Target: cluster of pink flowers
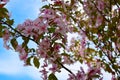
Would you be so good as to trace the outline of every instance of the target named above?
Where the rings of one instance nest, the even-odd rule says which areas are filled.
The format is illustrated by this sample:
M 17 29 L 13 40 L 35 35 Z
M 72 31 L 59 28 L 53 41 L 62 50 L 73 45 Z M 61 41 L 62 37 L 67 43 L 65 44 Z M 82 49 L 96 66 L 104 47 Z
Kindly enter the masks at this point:
M 43 69 L 40 71 L 42 74 L 42 78 L 43 80 L 47 80 L 48 74 L 47 76 L 48 72 L 45 67 L 45 66 L 42 66 Z M 46 67 L 47 67 L 48 66 L 46 66 Z
M 101 72 L 100 68 L 93 67 L 89 67 L 87 72 L 86 73 L 82 67 L 81 66 L 80 71 L 79 69 L 75 76 L 70 74 L 69 73 L 69 78 L 67 80 L 85 80 L 92 79 L 92 77 L 96 76 L 94 75 L 99 75 L 100 77 L 101 73 Z M 102 77 L 99 79 L 102 80 Z M 77 79 L 75 79 L 75 78 L 76 78 Z
M 16 49 L 16 51 L 20 53 L 19 55 L 20 59 L 21 60 L 26 61 L 28 54 L 28 52 L 27 54 L 24 48 L 23 49 L 21 45 L 18 45 Z
M 21 33 L 27 37 L 29 36 L 34 37 L 35 37 L 36 40 L 38 36 L 46 32 L 47 32 L 47 27 L 48 27 L 47 23 L 45 23 L 39 18 L 35 19 L 34 21 L 30 20 L 26 20 L 23 24 L 19 24 L 17 27 L 17 30 L 21 32 Z M 37 36 L 36 34 L 37 32 Z
M 37 50 L 37 54 L 42 58 L 48 58 L 48 54 L 47 54 L 50 50 L 50 40 L 47 38 L 44 39 L 40 42 Z
M 19 24 L 17 27 L 17 30 L 21 32 L 21 33 L 27 37 L 30 36 L 35 38 L 36 40 L 38 36 L 43 34 L 48 33 L 49 35 L 48 28 L 52 28 L 51 27 L 50 25 L 52 24 L 56 24 L 56 26 L 54 26 L 55 30 L 54 34 L 59 33 L 64 36 L 66 36 L 66 32 L 68 32 L 68 30 L 72 30 L 70 28 L 72 27 L 68 27 L 68 21 L 67 23 L 65 14 L 62 14 L 62 16 L 58 14 L 60 13 L 61 14 L 60 12 L 55 11 L 51 9 L 44 9 L 46 10 L 42 10 L 40 14 L 40 17 L 34 20 L 29 20 L 29 19 L 24 22 L 23 24 Z
M 38 42 L 37 46 L 38 44 L 36 51 L 37 57 L 43 58 L 44 59 L 42 68 L 44 68 L 39 72 L 41 72 L 43 76 L 42 78 L 45 80 L 47 79 L 47 75 L 48 73 L 46 69 L 47 66 L 50 62 L 52 65 L 49 69 L 52 73 L 59 72 L 60 70 L 59 66 L 57 65 L 59 64 L 55 64 L 57 59 L 60 58 L 62 59 L 62 63 L 65 64 L 71 64 L 72 62 L 67 56 L 61 55 L 60 51 L 61 47 L 62 49 L 66 49 L 64 48 L 67 42 L 67 32 L 72 31 L 72 26 L 71 26 L 67 23 L 70 22 L 66 20 L 66 15 L 60 12 L 61 11 L 56 11 L 52 9 L 43 9 L 39 15 L 40 17 L 34 20 L 29 20 L 29 19 L 24 22 L 23 24 L 19 24 L 16 29 L 17 31 L 21 32 L 21 34 L 27 37 L 29 37 L 33 39 Z M 16 51 L 20 53 L 20 59 L 26 61 L 28 54 L 29 53 L 26 53 L 24 48 L 21 46 L 17 46 L 17 47 Z M 48 30 L 51 29 L 52 29 L 52 32 Z M 38 37 L 42 36 L 41 37 L 41 38 Z

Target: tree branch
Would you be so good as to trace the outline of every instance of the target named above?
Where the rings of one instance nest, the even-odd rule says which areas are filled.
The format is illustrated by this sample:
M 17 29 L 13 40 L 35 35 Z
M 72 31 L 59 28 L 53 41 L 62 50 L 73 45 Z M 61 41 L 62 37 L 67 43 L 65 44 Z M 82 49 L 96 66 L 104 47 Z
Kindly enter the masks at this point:
M 75 80 L 77 80 L 77 79 L 74 73 L 70 70 L 57 60 L 56 60 L 58 64 L 60 64 L 62 68 L 63 68 L 71 74 L 73 75 Z
M 21 36 L 29 39 L 37 44 L 39 43 L 37 42 L 33 39 L 29 37 L 25 36 L 19 32 L 19 31 L 15 29 L 10 25 L 6 22 L 2 21 L 0 21 L 0 23 L 7 25 L 9 28 L 16 32 Z

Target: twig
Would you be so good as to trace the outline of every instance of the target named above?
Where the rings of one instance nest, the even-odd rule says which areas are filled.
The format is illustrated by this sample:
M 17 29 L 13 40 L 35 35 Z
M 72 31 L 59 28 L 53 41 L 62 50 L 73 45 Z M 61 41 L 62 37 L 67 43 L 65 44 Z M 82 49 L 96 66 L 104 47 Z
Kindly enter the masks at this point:
M 75 80 L 77 80 L 77 79 L 74 73 L 70 70 L 57 60 L 56 60 L 58 64 L 60 64 L 62 68 L 63 68 L 67 71 L 74 76 Z

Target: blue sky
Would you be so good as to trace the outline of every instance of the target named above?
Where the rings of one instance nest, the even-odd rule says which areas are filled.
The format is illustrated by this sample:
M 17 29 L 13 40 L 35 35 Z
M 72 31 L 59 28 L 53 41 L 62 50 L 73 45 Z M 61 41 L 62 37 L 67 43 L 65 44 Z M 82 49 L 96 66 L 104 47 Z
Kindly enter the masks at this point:
M 40 71 L 33 67 L 29 67 L 31 66 L 28 67 L 24 67 L 23 65 L 24 63 L 19 59 L 18 54 L 11 50 L 6 50 L 3 46 L 3 42 L 1 38 L 0 40 L 0 45 L 1 43 L 0 48 L 0 80 L 43 80 L 39 77 L 41 76 L 39 72 Z M 15 21 L 14 27 L 15 26 L 19 23 L 21 23 L 25 21 L 25 19 L 34 19 L 38 16 L 40 7 L 45 3 L 39 2 L 42 0 L 10 0 L 10 1 L 6 6 L 11 14 L 11 19 L 12 17 Z M 66 80 L 67 72 L 65 70 L 61 70 L 64 72 L 61 74 L 57 74 L 58 79 L 61 80 Z M 75 64 L 74 66 L 68 68 L 72 69 L 70 70 L 75 70 L 75 72 L 78 68 L 79 70 L 79 64 Z M 110 78 L 106 76 L 109 74 L 105 74 L 106 78 L 105 80 L 110 80 Z
M 11 50 L 6 50 L 3 46 L 3 42 L 1 38 L 0 41 L 0 45 L 1 43 L 0 48 L 0 80 L 41 80 L 39 72 L 36 68 L 32 67 L 25 67 L 23 66 L 23 62 L 21 61 L 20 60 L 18 56 L 18 54 Z M 10 1 L 6 6 L 11 14 L 11 19 L 12 17 L 15 21 L 14 27 L 15 26 L 19 23 L 21 23 L 25 21 L 23 20 L 30 18 L 30 19 L 34 19 L 38 16 L 39 10 L 39 9 L 43 3 L 39 2 L 42 0 L 10 0 Z

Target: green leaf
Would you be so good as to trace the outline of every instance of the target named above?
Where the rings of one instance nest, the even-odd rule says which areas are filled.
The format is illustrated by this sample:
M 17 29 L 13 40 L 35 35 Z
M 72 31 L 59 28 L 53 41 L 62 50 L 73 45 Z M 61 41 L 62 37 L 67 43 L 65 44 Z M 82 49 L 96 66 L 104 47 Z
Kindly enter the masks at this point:
M 99 55 L 101 59 L 103 55 L 101 50 L 100 49 L 99 54 Z
M 11 20 L 8 19 L 7 22 L 9 25 L 13 25 L 14 21 L 13 19 Z
M 65 48 L 64 44 L 60 43 L 59 44 L 64 48 L 65 50 Z
M 0 38 L 2 38 L 3 34 L 3 32 L 0 32 Z
M 120 69 L 119 65 L 112 65 L 112 68 L 116 71 L 118 71 L 119 67 Z
M 8 10 L 5 8 L 0 8 L 0 18 L 7 18 L 8 19 L 9 18 L 8 14 Z
M 25 37 L 23 37 L 21 38 L 25 41 L 22 43 L 22 47 L 26 47 L 29 41 L 29 39 Z
M 33 62 L 35 67 L 38 68 L 39 68 L 40 64 L 40 63 L 37 57 L 34 57 Z
M 113 24 L 117 22 L 118 18 L 117 17 L 113 17 L 112 20 L 112 22 Z
M 0 12 L 7 12 L 9 11 L 5 8 L 0 8 Z
M 46 9 L 47 9 L 51 6 L 48 5 L 45 5 L 41 8 Z
M 100 77 L 100 75 L 94 75 L 91 77 L 96 79 Z
M 64 9 L 62 8 L 55 8 L 58 10 L 62 12 L 64 12 Z M 57 6 L 59 5 L 54 5 Z
M 14 38 L 11 40 L 11 44 L 14 49 L 16 49 L 16 48 L 18 44 L 17 40 Z
M 105 64 L 105 71 L 109 72 L 109 73 L 113 72 L 109 64 Z
M 29 52 L 35 52 L 35 50 L 36 49 L 33 48 L 29 49 Z
M 118 1 L 117 2 L 120 6 L 120 1 Z
M 0 25 L 0 32 L 4 30 L 3 29 L 6 27 L 1 25 Z
M 52 73 L 51 73 L 48 78 L 48 80 L 58 80 L 56 76 Z
M 74 0 L 71 0 L 71 6 L 73 6 L 75 2 Z
M 61 55 L 66 56 L 70 56 L 70 55 L 64 52 L 65 53 L 61 53 Z
M 91 48 L 87 48 L 85 51 L 89 53 L 94 53 L 95 51 L 95 50 Z
M 31 57 L 27 58 L 26 63 L 26 65 L 30 65 L 31 67 L 31 62 L 30 62 L 33 57 L 32 55 Z
M 79 62 L 82 63 L 83 63 L 83 59 L 79 58 Z
M 94 33 L 98 33 L 98 29 L 96 28 L 90 28 L 90 30 Z
M 3 35 L 3 32 L 4 26 L 0 25 L 0 39 Z
M 55 28 L 53 27 L 49 28 L 48 27 L 48 31 L 51 33 L 55 32 Z

